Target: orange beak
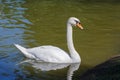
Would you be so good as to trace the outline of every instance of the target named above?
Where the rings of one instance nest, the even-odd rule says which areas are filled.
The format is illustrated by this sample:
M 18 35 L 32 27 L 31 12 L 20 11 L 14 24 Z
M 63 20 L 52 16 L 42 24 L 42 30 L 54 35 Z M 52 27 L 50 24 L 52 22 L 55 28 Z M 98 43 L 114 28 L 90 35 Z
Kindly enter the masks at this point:
M 76 24 L 76 25 L 78 28 L 83 29 L 82 25 L 79 23 Z

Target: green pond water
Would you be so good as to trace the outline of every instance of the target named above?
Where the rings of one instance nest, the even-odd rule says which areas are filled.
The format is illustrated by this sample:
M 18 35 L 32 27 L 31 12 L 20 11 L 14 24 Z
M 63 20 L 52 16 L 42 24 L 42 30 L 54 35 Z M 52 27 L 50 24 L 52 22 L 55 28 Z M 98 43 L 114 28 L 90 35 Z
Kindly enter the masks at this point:
M 52 45 L 57 46 L 68 52 L 66 41 L 66 23 L 69 17 L 74 16 L 80 19 L 81 23 L 84 28 L 83 30 L 76 28 L 73 29 L 74 36 L 73 34 L 74 44 L 77 51 L 78 51 L 82 61 L 80 66 L 78 70 L 74 72 L 73 79 L 74 80 L 78 80 L 74 77 L 81 75 L 84 72 L 90 68 L 94 67 L 94 66 L 103 62 L 108 59 L 112 56 L 120 54 L 120 49 L 119 51 L 120 45 L 120 2 L 116 0 L 116 1 L 112 0 L 108 1 L 103 1 L 95 0 L 97 1 L 89 0 L 84 1 L 82 0 L 51 0 L 26 0 L 26 1 L 22 6 L 22 7 L 27 8 L 23 16 L 28 19 L 31 23 L 29 24 L 23 23 L 27 26 L 25 27 L 0 27 L 0 56 L 1 71 L 2 71 L 0 75 L 7 80 L 6 78 L 4 77 L 10 77 L 8 80 L 12 80 L 16 79 L 21 80 L 21 79 L 26 80 L 66 80 L 67 73 L 68 67 L 63 69 L 48 71 L 43 71 L 36 69 L 35 69 L 28 65 L 15 65 L 17 64 L 25 58 L 18 49 L 16 49 L 13 45 L 13 43 L 17 43 L 25 47 L 29 48 L 38 46 L 43 45 Z M 17 23 L 18 24 L 21 22 Z

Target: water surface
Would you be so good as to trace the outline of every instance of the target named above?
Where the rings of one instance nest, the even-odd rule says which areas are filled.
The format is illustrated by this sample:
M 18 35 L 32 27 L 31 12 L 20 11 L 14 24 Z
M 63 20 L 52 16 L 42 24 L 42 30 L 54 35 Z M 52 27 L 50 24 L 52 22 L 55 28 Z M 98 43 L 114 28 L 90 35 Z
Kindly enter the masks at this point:
M 57 46 L 67 51 L 66 40 L 66 23 L 68 18 L 72 16 L 74 16 L 80 19 L 82 24 L 84 28 L 84 30 L 79 30 L 78 28 L 74 28 L 74 42 L 76 50 L 78 51 L 81 57 L 82 61 L 79 70 L 75 71 L 73 76 L 73 80 L 77 80 L 75 76 L 78 76 L 88 69 L 106 60 L 112 56 L 114 55 L 118 55 L 120 51 L 119 52 L 120 42 L 119 44 L 120 38 L 120 22 L 119 24 L 120 18 L 120 4 L 118 0 L 102 1 L 96 0 L 95 2 L 93 1 L 87 1 L 72 0 L 68 1 L 60 0 L 62 1 L 52 0 L 53 1 L 45 0 L 38 0 L 34 1 L 30 0 L 23 1 L 25 0 L 14 0 L 19 2 L 15 2 L 12 0 L 0 1 L 0 16 L 1 14 L 0 21 L 0 77 L 4 79 L 5 80 L 20 80 L 18 79 L 27 80 L 37 80 L 41 79 L 46 80 L 66 80 L 67 70 L 68 72 L 69 67 L 67 67 L 63 69 L 48 71 L 41 71 L 40 69 L 36 69 L 29 65 L 18 65 L 18 62 L 19 63 L 25 59 L 25 58 L 12 44 L 17 43 L 25 47 L 33 47 L 43 45 L 52 45 Z M 14 4 L 17 3 L 16 5 Z

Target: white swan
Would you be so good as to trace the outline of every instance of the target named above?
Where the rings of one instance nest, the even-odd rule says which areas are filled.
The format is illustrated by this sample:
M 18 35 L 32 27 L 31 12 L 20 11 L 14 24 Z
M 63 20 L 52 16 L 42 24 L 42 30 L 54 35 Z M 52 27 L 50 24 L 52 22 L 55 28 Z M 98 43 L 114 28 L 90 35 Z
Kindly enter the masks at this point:
M 33 48 L 31 48 L 27 49 L 17 44 L 13 44 L 28 58 L 44 61 L 43 62 L 61 63 L 77 63 L 81 62 L 81 59 L 79 55 L 75 49 L 73 44 L 72 35 L 72 26 L 76 26 L 82 29 L 83 29 L 83 28 L 80 23 L 80 20 L 74 17 L 70 17 L 68 20 L 67 25 L 67 42 L 68 48 L 70 55 L 63 50 L 57 47 L 53 46 L 48 46 L 50 45 L 46 46 L 41 46 Z

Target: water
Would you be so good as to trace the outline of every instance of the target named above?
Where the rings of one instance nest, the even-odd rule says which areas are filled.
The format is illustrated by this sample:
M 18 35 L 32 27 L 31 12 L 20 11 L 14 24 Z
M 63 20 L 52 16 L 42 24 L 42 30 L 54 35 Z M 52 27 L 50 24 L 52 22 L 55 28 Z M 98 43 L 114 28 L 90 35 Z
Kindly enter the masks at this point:
M 119 50 L 120 42 L 119 44 L 120 36 L 120 22 L 119 24 L 120 18 L 120 12 L 119 7 L 120 9 L 120 5 L 119 1 L 115 0 L 102 1 L 96 0 L 97 1 L 87 0 L 86 1 L 80 0 L 72 0 L 68 1 L 60 0 L 62 1 L 52 0 L 53 1 L 45 0 L 38 0 L 34 1 L 30 0 L 8 0 L 4 1 L 0 0 L 0 77 L 4 80 L 37 80 L 41 79 L 42 80 L 66 80 L 67 78 L 67 73 L 69 69 L 69 66 L 64 67 L 66 68 L 56 70 L 44 71 L 41 70 L 37 68 L 32 67 L 32 64 L 23 64 L 25 65 L 18 64 L 26 58 L 12 45 L 15 43 L 21 44 L 22 46 L 29 47 L 33 47 L 43 45 L 52 45 L 57 46 L 67 51 L 66 40 L 66 22 L 69 17 L 74 16 L 80 19 L 83 27 L 84 27 L 84 30 L 79 30 L 78 28 L 74 28 L 74 42 L 76 50 L 78 51 L 81 57 L 82 61 L 82 62 L 79 69 L 75 71 L 74 72 L 73 76 L 73 80 L 77 80 L 75 76 L 78 76 L 90 68 L 106 60 L 112 56 L 114 55 L 118 55 L 120 51 Z

